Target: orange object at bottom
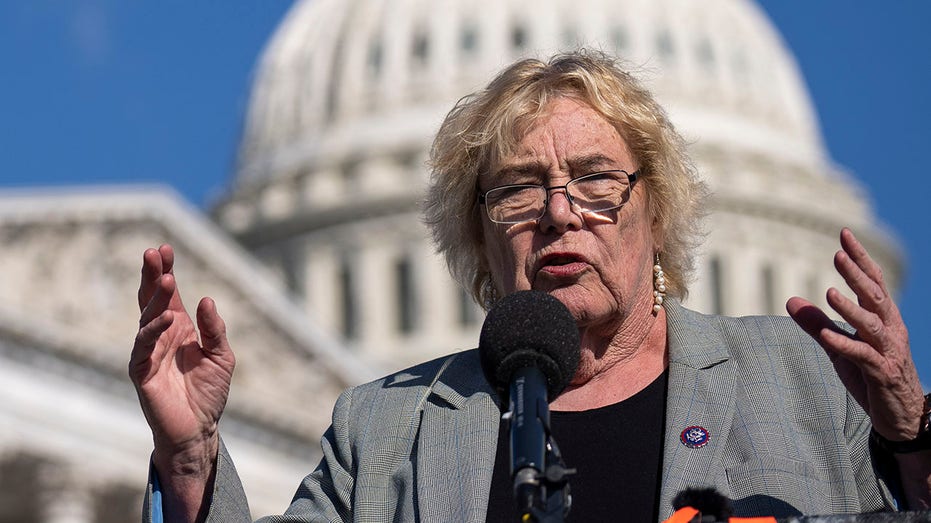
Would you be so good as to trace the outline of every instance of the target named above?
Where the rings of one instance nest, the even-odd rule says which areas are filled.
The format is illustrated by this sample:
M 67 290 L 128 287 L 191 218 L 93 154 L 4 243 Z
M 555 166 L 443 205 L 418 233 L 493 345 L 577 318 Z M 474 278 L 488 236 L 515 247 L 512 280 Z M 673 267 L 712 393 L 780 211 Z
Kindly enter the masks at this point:
M 692 507 L 686 506 L 675 511 L 670 518 L 664 521 L 664 523 L 690 523 L 697 515 L 700 519 L 700 512 L 696 509 Z
M 690 523 L 700 521 L 701 517 L 701 513 L 696 509 L 692 507 L 684 507 L 674 512 L 672 516 L 662 523 Z M 776 523 L 776 518 L 769 516 L 765 517 L 732 517 L 728 519 L 728 523 Z

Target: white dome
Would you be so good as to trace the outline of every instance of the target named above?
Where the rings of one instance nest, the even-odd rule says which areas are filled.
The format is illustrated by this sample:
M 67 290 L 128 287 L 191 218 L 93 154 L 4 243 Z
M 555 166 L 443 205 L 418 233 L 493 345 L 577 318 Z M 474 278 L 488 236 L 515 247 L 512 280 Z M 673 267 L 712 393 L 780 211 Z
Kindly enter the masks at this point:
M 779 36 L 756 5 L 746 0 L 538 0 L 530 1 L 472 0 L 303 0 L 294 5 L 267 48 L 258 69 L 240 151 L 237 186 L 242 189 L 270 177 L 292 175 L 309 165 L 385 149 L 422 149 L 455 99 L 485 84 L 496 70 L 522 56 L 547 57 L 555 52 L 583 46 L 620 55 L 656 91 L 685 136 L 708 146 L 724 143 L 769 155 L 790 152 L 797 162 L 818 163 L 825 156 L 811 105 L 794 60 Z
M 435 130 L 457 99 L 484 86 L 500 68 L 523 56 L 543 57 L 583 46 L 619 55 L 656 94 L 689 144 L 692 157 L 714 192 L 708 231 L 687 305 L 702 311 L 732 314 L 779 313 L 786 298 L 796 293 L 816 299 L 827 287 L 844 285 L 829 267 L 841 226 L 852 226 L 886 271 L 887 281 L 894 289 L 901 272 L 901 253 L 876 224 L 868 203 L 855 181 L 832 164 L 824 148 L 813 108 L 793 57 L 757 5 L 747 0 L 310 0 L 298 0 L 274 36 L 259 63 L 241 144 L 235 181 L 228 197 L 215 208 L 218 221 L 278 274 L 313 317 L 365 357 L 395 367 L 476 343 L 481 315 L 448 276 L 419 218 L 418 205 L 428 176 L 424 163 Z

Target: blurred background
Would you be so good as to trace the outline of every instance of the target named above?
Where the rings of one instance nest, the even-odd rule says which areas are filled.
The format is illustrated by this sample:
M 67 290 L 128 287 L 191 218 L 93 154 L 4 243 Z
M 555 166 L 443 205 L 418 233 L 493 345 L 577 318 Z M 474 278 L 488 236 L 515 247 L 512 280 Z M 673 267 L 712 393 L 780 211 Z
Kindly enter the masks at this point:
M 843 2 L 632 0 L 519 1 L 331 0 L 184 3 L 172 0 L 156 6 L 112 0 L 0 2 L 0 334 L 0 522 L 129 522 L 138 515 L 151 440 L 124 370 L 137 324 L 135 296 L 142 251 L 165 241 L 177 247 L 177 277 L 189 308 L 204 294 L 217 299 L 239 361 L 223 431 L 243 477 L 255 516 L 283 511 L 302 476 L 313 469 L 335 396 L 344 388 L 417 361 L 476 345 L 483 313 L 447 275 L 419 223 L 418 208 L 430 138 L 455 100 L 482 85 L 508 61 L 582 46 L 619 55 L 659 98 L 691 145 L 696 163 L 715 191 L 709 229 L 687 305 L 705 311 L 732 314 L 784 313 L 784 300 L 797 293 L 822 304 L 826 287 L 839 284 L 830 264 L 841 225 L 850 225 L 884 267 L 910 329 L 913 353 L 925 384 L 931 380 L 926 296 L 929 290 L 925 167 L 931 67 L 930 5 L 918 0 L 872 5 Z

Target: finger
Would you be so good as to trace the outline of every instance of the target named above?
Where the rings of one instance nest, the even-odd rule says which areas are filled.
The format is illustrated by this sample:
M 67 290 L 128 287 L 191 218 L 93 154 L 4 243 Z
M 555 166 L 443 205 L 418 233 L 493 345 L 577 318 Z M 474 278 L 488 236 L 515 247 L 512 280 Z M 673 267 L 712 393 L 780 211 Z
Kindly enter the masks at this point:
M 151 299 L 152 295 L 155 291 L 158 281 L 162 274 L 173 273 L 174 253 L 173 248 L 168 244 L 163 244 L 157 249 L 147 249 L 143 255 L 143 263 L 140 287 L 137 298 L 140 310 L 142 310 Z
M 174 313 L 170 311 L 165 311 L 160 315 L 141 327 L 137 333 L 130 359 L 129 368 L 129 373 L 134 382 L 141 385 L 151 376 L 152 370 L 158 368 L 169 352 L 168 344 L 159 344 L 158 340 L 174 322 Z
M 199 302 L 196 314 L 198 326 L 200 332 L 202 345 L 205 351 L 211 354 L 218 355 L 227 353 L 231 353 L 227 337 L 225 323 L 217 312 L 215 303 L 210 297 L 205 297 Z
M 855 339 L 848 333 L 844 331 L 819 308 L 806 300 L 798 297 L 793 297 L 788 301 L 786 306 L 789 314 L 803 330 L 820 344 L 837 368 L 838 357 L 843 357 L 851 359 L 855 362 L 861 362 L 864 358 L 863 351 L 869 347 L 862 342 Z M 870 351 L 875 357 L 876 351 Z
M 872 258 L 866 249 L 858 240 L 849 228 L 844 228 L 841 232 L 840 239 L 843 250 L 864 273 L 881 288 L 884 293 L 888 294 L 885 286 L 881 267 Z
M 863 408 L 864 410 L 869 411 L 869 396 L 867 383 L 863 376 L 863 372 L 856 362 L 844 356 L 838 351 L 824 350 L 829 357 L 838 376 L 846 388 Z M 838 334 L 833 332 L 824 335 L 828 337 Z
M 834 265 L 849 287 L 856 294 L 859 305 L 873 313 L 879 314 L 884 320 L 897 318 L 897 310 L 891 298 L 883 287 L 867 274 L 850 256 L 846 251 L 838 251 L 834 258 Z
M 173 273 L 173 267 L 175 256 L 173 248 L 170 244 L 162 244 L 158 250 L 161 256 L 163 265 L 162 272 L 165 273 Z
M 867 397 L 866 386 L 859 368 L 856 364 L 844 356 L 845 345 L 839 342 L 840 338 L 850 339 L 848 334 L 839 328 L 821 309 L 804 299 L 797 297 L 792 297 L 785 306 L 789 314 L 825 351 L 841 380 L 861 405 L 866 408 Z
M 888 346 L 888 331 L 880 316 L 856 304 L 834 288 L 830 288 L 827 292 L 826 298 L 830 306 L 848 323 L 856 330 L 858 337 L 872 346 L 874 350 L 879 351 Z
M 856 341 L 848 335 L 829 330 L 825 330 L 820 333 L 819 343 L 827 354 L 838 376 L 845 387 L 854 397 L 864 410 L 869 411 L 869 395 L 867 381 L 864 377 L 864 373 L 861 365 L 866 364 L 862 358 L 856 360 L 848 356 L 852 353 L 858 356 L 858 349 L 855 345 Z
M 165 274 L 160 277 L 156 284 L 156 288 L 150 299 L 141 312 L 139 325 L 141 327 L 160 315 L 166 310 L 168 310 L 172 297 L 176 290 L 176 283 L 172 274 Z
M 818 307 L 813 304 L 809 301 L 799 297 L 791 297 L 786 304 L 786 309 L 792 319 L 808 334 L 813 338 L 820 343 L 820 339 L 821 331 L 825 329 L 842 332 L 840 328 Z
M 850 336 L 826 329 L 821 332 L 819 342 L 828 352 L 838 355 L 856 365 L 860 372 L 874 378 L 880 377 L 883 365 L 883 357 L 868 344 Z
M 156 287 L 158 281 L 162 274 L 162 257 L 158 250 L 150 248 L 144 251 L 140 285 L 137 296 L 139 309 L 142 310 L 151 299 Z

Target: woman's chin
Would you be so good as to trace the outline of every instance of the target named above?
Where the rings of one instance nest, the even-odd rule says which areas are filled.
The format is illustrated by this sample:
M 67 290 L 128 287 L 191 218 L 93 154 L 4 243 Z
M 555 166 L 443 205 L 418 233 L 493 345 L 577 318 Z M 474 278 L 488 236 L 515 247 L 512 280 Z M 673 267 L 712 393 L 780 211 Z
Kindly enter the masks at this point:
M 607 302 L 602 298 L 593 295 L 589 292 L 576 286 L 569 287 L 561 287 L 546 291 L 547 293 L 556 298 L 566 306 L 580 327 L 585 324 L 597 320 L 609 312 L 606 306 Z

